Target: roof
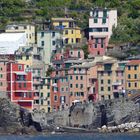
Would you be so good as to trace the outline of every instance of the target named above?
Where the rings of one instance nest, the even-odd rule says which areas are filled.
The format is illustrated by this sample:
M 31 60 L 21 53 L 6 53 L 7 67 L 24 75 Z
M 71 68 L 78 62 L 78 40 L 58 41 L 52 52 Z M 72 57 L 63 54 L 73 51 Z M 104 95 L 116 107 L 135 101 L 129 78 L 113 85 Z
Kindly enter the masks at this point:
M 140 64 L 140 60 L 131 60 L 131 61 L 126 64 L 128 65 L 139 65 Z
M 19 49 L 20 46 L 22 46 L 26 45 L 27 41 L 26 38 L 26 34 L 24 33 L 1 33 L 0 36 L 0 54 L 14 54 L 17 49 Z
M 52 21 L 76 21 L 72 18 L 52 18 Z
M 9 41 L 13 42 L 18 40 L 26 33 L 20 33 L 22 32 L 18 33 L 1 33 L 0 36 L 0 42 Z

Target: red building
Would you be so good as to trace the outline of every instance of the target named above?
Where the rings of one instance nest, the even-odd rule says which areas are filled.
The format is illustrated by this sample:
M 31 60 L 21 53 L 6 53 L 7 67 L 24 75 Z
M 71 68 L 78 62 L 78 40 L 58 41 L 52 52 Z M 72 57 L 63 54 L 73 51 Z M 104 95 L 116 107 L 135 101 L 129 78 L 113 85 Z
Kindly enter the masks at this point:
M 10 62 L 8 63 L 7 64 L 7 91 L 10 98 L 12 102 L 19 104 L 19 105 L 28 109 L 33 109 L 33 105 L 34 97 L 33 89 L 32 74 L 30 70 L 26 69 L 25 68 L 24 64 L 19 64 L 14 62 Z
M 98 36 L 93 37 L 95 36 L 92 36 L 88 43 L 88 48 L 89 54 L 93 55 L 94 57 L 97 56 L 101 56 L 105 55 L 106 50 L 108 45 L 108 38 L 104 36 L 96 37 Z

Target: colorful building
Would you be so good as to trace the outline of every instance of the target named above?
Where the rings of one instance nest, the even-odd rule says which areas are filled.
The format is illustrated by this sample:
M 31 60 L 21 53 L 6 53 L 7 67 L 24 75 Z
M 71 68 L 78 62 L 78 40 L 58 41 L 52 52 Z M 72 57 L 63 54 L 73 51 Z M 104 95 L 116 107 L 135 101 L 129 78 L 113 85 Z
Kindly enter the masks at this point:
M 111 10 L 107 9 L 95 8 L 94 10 L 90 12 L 89 23 L 89 43 L 88 47 L 89 53 L 93 55 L 94 56 L 101 55 L 101 56 L 105 55 L 106 50 L 108 45 L 109 40 L 112 34 L 113 25 L 115 28 L 117 25 L 117 10 Z
M 5 32 L 10 33 L 16 33 L 19 32 L 17 33 L 24 32 L 26 35 L 27 45 L 34 44 L 35 42 L 35 25 L 33 24 L 9 24 L 11 25 L 7 25 L 5 31 Z
M 130 60 L 130 62 L 128 62 L 125 68 L 125 72 L 126 88 L 126 93 L 129 95 L 137 93 L 140 93 L 140 60 Z
M 37 43 L 38 47 L 44 48 L 43 49 L 43 57 L 42 55 L 43 61 L 44 61 L 46 65 L 50 65 L 52 56 L 56 53 L 57 49 L 61 48 L 63 47 L 63 43 L 62 41 L 60 32 L 57 30 L 46 30 L 48 31 L 42 30 L 44 31 L 38 31 L 37 34 Z
M 46 78 L 42 78 L 42 82 L 40 83 L 42 83 L 40 91 L 40 108 L 41 110 L 45 110 L 45 112 L 51 112 L 51 97 L 50 90 L 51 82 L 51 78 L 49 77 L 44 77 Z
M 7 65 L 7 93 L 12 102 L 16 103 L 23 107 L 28 109 L 31 110 L 33 109 L 34 99 L 33 83 L 32 78 L 32 73 L 30 69 L 25 68 L 24 64 L 21 64 L 13 62 L 8 62 Z
M 8 97 L 7 92 L 7 71 L 6 73 L 7 69 L 7 64 L 8 60 L 2 59 L 0 61 L 0 97 L 3 98 L 7 98 Z
M 91 36 L 107 36 L 108 38 L 109 40 L 112 34 L 112 29 L 114 25 L 116 28 L 117 24 L 117 10 L 113 9 L 109 9 L 95 8 L 94 10 L 90 12 L 89 23 L 89 38 L 90 40 Z
M 80 43 L 81 41 L 82 36 L 80 28 L 76 25 L 76 21 L 74 19 L 70 18 L 52 18 L 52 24 L 55 29 L 58 29 L 62 32 L 63 36 L 63 41 L 65 45 L 68 44 L 73 44 Z

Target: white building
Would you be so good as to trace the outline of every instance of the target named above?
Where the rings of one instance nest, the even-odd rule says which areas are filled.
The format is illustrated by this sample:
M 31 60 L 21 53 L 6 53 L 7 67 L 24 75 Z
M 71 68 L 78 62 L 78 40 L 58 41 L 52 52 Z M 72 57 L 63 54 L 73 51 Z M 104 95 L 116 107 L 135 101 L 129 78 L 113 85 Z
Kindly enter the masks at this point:
M 19 48 L 19 47 L 24 46 L 27 44 L 26 35 L 25 33 L 1 33 L 0 36 L 0 54 L 14 54 L 16 50 L 20 49 Z
M 116 28 L 117 24 L 117 10 L 103 9 L 99 8 L 95 8 L 94 10 L 90 12 L 89 25 L 89 38 L 91 38 L 91 36 L 95 36 L 93 37 L 100 36 L 104 36 L 108 37 L 109 40 L 112 34 L 112 29 L 114 25 Z
M 51 62 L 51 58 L 54 53 L 55 53 L 58 48 L 61 48 L 62 44 L 63 46 L 61 39 L 61 35 L 59 31 L 53 30 L 55 31 L 49 30 L 47 31 L 38 31 L 37 34 L 37 43 L 38 47 L 42 47 L 44 51 L 43 59 L 45 63 L 45 64 L 49 65 Z

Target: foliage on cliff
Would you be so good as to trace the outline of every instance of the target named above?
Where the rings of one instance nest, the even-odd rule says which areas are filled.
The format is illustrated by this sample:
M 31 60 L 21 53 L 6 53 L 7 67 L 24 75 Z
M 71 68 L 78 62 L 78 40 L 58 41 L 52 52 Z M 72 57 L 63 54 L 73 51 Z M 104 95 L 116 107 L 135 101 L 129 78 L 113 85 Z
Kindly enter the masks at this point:
M 88 27 L 88 23 L 89 11 L 92 9 L 96 7 L 101 7 L 114 8 L 118 10 L 118 26 L 117 28 L 113 30 L 113 35 L 111 39 L 111 43 L 123 43 L 130 42 L 136 44 L 140 44 L 140 0 L 32 0 L 28 3 L 25 2 L 25 0 L 1 0 L 0 3 L 0 25 L 6 24 L 10 22 L 11 21 L 20 21 L 27 20 L 25 21 L 44 20 L 49 19 L 52 17 L 62 17 L 66 16 L 73 17 L 81 28 L 86 28 Z

